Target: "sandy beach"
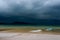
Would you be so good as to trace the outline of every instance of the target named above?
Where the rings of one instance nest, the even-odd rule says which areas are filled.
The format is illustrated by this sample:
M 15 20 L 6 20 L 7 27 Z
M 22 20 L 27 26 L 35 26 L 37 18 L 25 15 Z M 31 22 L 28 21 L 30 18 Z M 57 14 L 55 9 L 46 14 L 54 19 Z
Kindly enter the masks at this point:
M 1 28 L 0 31 L 0 40 L 60 40 L 60 29 L 55 29 L 51 31 L 44 30 L 41 28 Z
M 1 33 L 0 31 L 0 40 L 60 40 L 60 35 L 47 34 L 40 34 L 28 33 L 17 33 L 13 32 L 15 33 L 11 32 L 2 31 Z

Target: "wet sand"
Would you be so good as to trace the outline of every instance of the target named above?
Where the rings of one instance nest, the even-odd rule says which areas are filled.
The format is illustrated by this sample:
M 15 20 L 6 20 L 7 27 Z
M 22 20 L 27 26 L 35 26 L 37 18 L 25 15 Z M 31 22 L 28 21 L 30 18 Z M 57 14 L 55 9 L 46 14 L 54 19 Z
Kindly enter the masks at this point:
M 37 34 L 33 33 L 21 33 L 9 32 L 4 31 L 0 32 L 0 40 L 60 40 L 60 35 L 47 34 L 39 34 L 35 33 Z

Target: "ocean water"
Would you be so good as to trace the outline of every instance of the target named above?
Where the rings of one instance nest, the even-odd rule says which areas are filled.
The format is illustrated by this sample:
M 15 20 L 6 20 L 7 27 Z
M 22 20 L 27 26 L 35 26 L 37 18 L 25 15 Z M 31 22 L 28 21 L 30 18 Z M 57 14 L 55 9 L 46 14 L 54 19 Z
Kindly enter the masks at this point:
M 30 26 L 39 27 L 43 27 L 41 26 L 46 27 L 60 27 L 59 25 L 55 26 L 49 25 L 0 25 L 0 27 L 12 27 L 13 26 L 14 27 L 19 26 L 17 27 L 25 26 L 29 26 L 32 27 Z

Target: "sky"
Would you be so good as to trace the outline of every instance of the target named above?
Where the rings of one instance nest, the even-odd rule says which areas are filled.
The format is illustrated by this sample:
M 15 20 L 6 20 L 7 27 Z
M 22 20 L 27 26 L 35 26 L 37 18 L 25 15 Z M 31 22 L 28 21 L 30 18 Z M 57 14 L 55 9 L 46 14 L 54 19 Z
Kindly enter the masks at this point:
M 20 22 L 24 22 L 33 23 L 37 21 L 35 20 L 46 19 L 56 19 L 60 20 L 60 0 L 0 0 L 0 22 L 5 23 L 12 23 L 16 21 Z

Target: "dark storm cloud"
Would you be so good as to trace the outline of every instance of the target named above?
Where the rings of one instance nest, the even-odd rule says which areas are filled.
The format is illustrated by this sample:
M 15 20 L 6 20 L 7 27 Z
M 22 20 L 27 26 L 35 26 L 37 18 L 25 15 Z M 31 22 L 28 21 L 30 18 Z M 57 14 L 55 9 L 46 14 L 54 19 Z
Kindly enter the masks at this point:
M 0 21 L 3 22 L 8 22 L 8 23 L 16 21 L 29 22 L 35 22 L 31 19 L 36 19 L 34 20 L 39 19 L 60 19 L 60 1 L 58 0 L 0 0 Z M 26 21 L 27 20 L 29 21 Z

